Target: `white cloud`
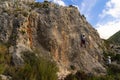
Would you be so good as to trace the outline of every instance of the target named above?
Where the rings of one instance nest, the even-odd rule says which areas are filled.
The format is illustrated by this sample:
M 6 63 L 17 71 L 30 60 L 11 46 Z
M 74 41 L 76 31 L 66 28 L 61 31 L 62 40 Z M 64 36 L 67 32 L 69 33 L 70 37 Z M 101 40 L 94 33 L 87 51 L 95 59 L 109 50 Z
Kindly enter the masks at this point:
M 92 9 L 96 4 L 97 0 L 83 0 L 83 1 L 80 6 L 80 12 L 86 16 L 89 21 L 90 18 L 90 13 Z
M 86 14 L 91 11 L 91 10 L 95 5 L 97 1 L 98 0 L 83 0 L 83 2 L 81 4 L 80 8 L 81 12 L 85 13 Z
M 100 33 L 100 37 L 104 39 L 107 39 L 118 31 L 120 30 L 120 21 L 110 21 L 112 22 L 108 22 L 105 24 L 99 24 L 95 25 L 99 28 L 95 28 L 99 31 L 97 32 Z
M 102 17 L 102 18 L 108 15 L 109 15 L 115 18 L 120 18 L 120 1 L 118 0 L 111 0 L 107 2 L 106 5 L 105 9 L 103 11 L 101 15 L 100 13 L 100 17 Z
M 120 30 L 120 4 L 119 0 L 109 0 L 106 4 L 105 8 L 100 15 L 99 15 L 101 19 L 100 20 L 97 24 L 96 26 L 98 27 L 96 28 L 98 31 L 101 37 L 102 38 L 107 39 L 115 33 Z
M 66 5 L 63 0 L 52 0 L 53 2 L 62 6 L 66 6 Z

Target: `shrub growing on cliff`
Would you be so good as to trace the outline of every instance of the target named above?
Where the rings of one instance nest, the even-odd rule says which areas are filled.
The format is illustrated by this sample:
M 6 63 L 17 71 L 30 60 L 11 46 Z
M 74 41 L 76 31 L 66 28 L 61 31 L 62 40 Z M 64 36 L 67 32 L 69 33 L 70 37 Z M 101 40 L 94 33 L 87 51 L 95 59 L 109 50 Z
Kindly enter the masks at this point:
M 55 64 L 55 63 L 52 62 L 48 60 L 44 59 L 40 57 L 41 58 L 36 57 L 34 53 L 26 52 L 24 54 L 25 65 L 21 68 L 19 68 L 17 72 L 13 75 L 13 80 L 57 80 L 57 76 L 56 71 L 57 73 L 57 68 Z
M 7 48 L 4 44 L 0 44 L 0 74 L 2 74 L 4 72 L 5 68 L 5 56 L 7 52 Z
M 32 3 L 30 4 L 32 8 L 42 8 L 42 4 L 38 2 L 34 3 Z
M 48 8 L 49 6 L 49 2 L 48 1 L 44 1 L 43 6 L 43 8 Z
M 85 72 L 79 71 L 75 74 L 74 75 L 72 74 L 68 75 L 65 79 L 66 80 L 120 80 L 120 67 L 116 65 L 109 65 L 107 69 L 107 74 L 104 76 L 96 76 L 88 74 L 83 73 Z
M 116 54 L 115 59 L 116 60 L 119 65 L 120 63 L 120 54 Z

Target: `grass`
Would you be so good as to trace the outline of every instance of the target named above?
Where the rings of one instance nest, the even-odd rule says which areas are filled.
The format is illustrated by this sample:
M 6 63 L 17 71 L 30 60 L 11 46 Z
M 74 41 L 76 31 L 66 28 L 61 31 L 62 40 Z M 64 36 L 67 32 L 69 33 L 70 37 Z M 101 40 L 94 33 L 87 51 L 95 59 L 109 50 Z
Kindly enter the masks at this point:
M 120 64 L 120 54 L 116 54 L 115 57 L 114 57 L 118 64 Z
M 6 59 L 5 58 L 7 57 L 5 57 L 7 53 L 7 48 L 4 44 L 0 44 L 0 74 L 2 74 L 3 73 L 5 69 L 5 65 Z
M 21 53 L 24 60 L 24 65 L 22 66 L 15 66 L 11 64 L 12 60 L 11 60 L 12 58 L 11 54 L 8 53 L 8 45 L 4 44 L 0 44 L 0 74 L 7 75 L 11 76 L 12 78 L 12 80 L 57 80 L 57 73 L 58 69 L 55 63 L 56 62 L 51 61 L 47 59 L 45 59 L 41 57 L 36 56 L 35 53 L 29 52 L 29 51 Z
M 0 44 L 0 74 L 7 75 L 8 75 L 12 77 L 12 80 L 57 80 L 57 73 L 58 69 L 55 63 L 56 62 L 51 61 L 47 59 L 45 59 L 41 57 L 36 56 L 35 53 L 29 52 L 30 51 L 20 53 L 23 54 L 22 56 L 24 60 L 24 65 L 22 66 L 16 66 L 12 65 L 12 58 L 11 54 L 8 53 L 8 45 L 4 44 Z
M 5 70 L 7 71 L 4 73 L 9 74 L 11 75 L 13 79 L 11 80 L 57 80 L 57 74 L 56 74 L 58 70 L 58 68 L 57 68 L 55 63 L 48 60 L 40 57 L 36 57 L 35 54 L 35 53 L 28 52 L 24 52 L 23 54 L 23 58 L 25 62 L 25 64 L 21 67 L 12 67 L 12 66 Z
M 72 74 L 68 75 L 65 80 L 120 80 L 120 67 L 115 65 L 109 65 L 107 69 L 107 75 L 103 76 L 97 76 L 85 74 L 84 72 L 80 71 L 79 71 L 75 74 L 74 75 Z

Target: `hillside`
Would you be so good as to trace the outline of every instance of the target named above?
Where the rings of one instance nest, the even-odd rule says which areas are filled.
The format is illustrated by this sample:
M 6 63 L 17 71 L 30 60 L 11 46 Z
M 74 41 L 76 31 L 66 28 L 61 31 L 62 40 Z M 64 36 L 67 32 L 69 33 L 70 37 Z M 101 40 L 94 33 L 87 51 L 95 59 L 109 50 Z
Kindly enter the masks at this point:
M 108 39 L 108 41 L 112 42 L 116 44 L 120 44 L 120 31 L 117 32 Z
M 14 80 L 56 80 L 56 78 L 60 78 L 58 79 L 64 78 L 69 74 L 73 73 L 74 74 L 78 71 L 82 71 L 86 73 L 87 74 L 98 75 L 102 75 L 106 74 L 106 69 L 103 65 L 103 45 L 102 41 L 99 36 L 97 30 L 94 29 L 87 21 L 84 15 L 81 15 L 77 8 L 73 6 L 65 7 L 49 2 L 46 1 L 42 3 L 37 3 L 33 1 L 31 2 L 32 1 L 26 3 L 22 1 L 11 2 L 8 0 L 0 2 L 0 56 L 1 54 L 0 74 L 3 75 L 9 76 Z M 85 34 L 86 40 L 85 45 L 81 47 L 81 35 Z M 57 67 L 58 69 L 55 68 Z

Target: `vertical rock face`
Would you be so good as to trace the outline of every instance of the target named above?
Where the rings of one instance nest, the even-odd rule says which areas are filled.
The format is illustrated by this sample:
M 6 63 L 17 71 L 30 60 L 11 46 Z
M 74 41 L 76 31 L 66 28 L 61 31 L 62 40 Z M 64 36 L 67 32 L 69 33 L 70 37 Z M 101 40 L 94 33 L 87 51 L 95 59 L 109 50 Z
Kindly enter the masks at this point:
M 23 63 L 23 61 L 21 57 L 21 52 L 27 50 L 33 51 L 37 51 L 42 56 L 47 58 L 51 58 L 52 56 L 52 60 L 56 61 L 60 71 L 58 74 L 59 76 L 64 74 L 65 75 L 72 72 L 73 71 L 81 70 L 87 72 L 85 73 L 101 74 L 105 72 L 107 72 L 106 71 L 102 64 L 102 43 L 100 38 L 97 32 L 86 20 L 84 16 L 80 14 L 76 7 L 64 7 L 56 5 L 52 3 L 39 3 L 38 6 L 40 7 L 35 7 L 36 3 L 33 4 L 24 6 L 27 9 L 23 10 L 17 11 L 13 7 L 11 11 L 11 9 L 8 9 L 12 12 L 6 12 L 2 9 L 0 9 L 0 41 L 3 43 L 9 43 L 10 47 L 10 51 L 13 55 L 14 60 L 13 58 L 15 64 L 18 65 Z M 86 38 L 86 48 L 85 46 L 81 46 L 81 35 L 82 35 L 85 34 Z M 72 68 L 73 67 L 76 69 L 72 70 Z M 16 13 L 13 12 L 16 11 Z

